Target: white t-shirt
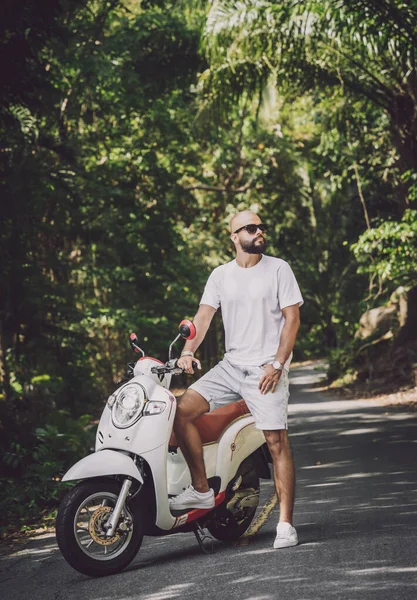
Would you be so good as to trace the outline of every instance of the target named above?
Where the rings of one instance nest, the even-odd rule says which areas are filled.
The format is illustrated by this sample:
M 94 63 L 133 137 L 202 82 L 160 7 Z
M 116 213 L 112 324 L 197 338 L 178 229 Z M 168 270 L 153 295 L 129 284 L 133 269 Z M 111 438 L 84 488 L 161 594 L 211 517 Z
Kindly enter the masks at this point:
M 207 282 L 200 303 L 212 306 L 216 309 L 221 308 L 225 334 L 226 356 L 232 363 L 250 366 L 260 366 L 274 361 L 285 320 L 281 310 L 294 304 L 303 305 L 303 299 L 295 277 L 288 263 L 278 258 L 262 255 L 261 260 L 252 268 L 241 268 L 235 260 L 220 266 L 213 270 Z M 292 354 L 284 365 L 288 370 Z

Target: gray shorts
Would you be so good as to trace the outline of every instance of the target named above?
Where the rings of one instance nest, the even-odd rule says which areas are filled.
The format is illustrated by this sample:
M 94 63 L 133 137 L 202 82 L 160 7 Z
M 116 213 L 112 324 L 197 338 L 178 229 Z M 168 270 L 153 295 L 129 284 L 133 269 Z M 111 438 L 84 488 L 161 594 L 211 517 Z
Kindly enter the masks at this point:
M 255 419 L 257 429 L 265 430 L 277 430 L 288 429 L 287 420 L 287 414 L 289 394 L 289 387 L 288 372 L 284 369 L 275 391 L 262 395 L 258 387 L 260 380 L 264 373 L 262 366 L 246 366 L 233 364 L 225 357 L 222 361 L 189 387 L 204 397 L 210 403 L 210 410 L 243 398 Z

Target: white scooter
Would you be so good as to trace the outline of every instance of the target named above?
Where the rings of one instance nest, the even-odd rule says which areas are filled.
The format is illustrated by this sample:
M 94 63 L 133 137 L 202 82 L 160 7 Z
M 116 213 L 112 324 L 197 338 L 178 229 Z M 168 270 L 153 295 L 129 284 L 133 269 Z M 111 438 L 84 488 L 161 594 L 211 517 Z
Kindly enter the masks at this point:
M 173 344 L 181 337 L 192 340 L 195 336 L 195 328 L 192 322 L 185 320 L 180 323 L 178 335 L 169 347 L 169 360 L 165 363 L 144 355 L 134 333 L 130 337 L 132 348 L 143 356 L 136 363 L 130 364 L 130 378 L 122 382 L 108 399 L 98 426 L 94 453 L 77 462 L 63 477 L 63 481 L 83 480 L 67 492 L 60 505 L 56 525 L 57 541 L 63 556 L 72 567 L 89 576 L 101 576 L 120 572 L 133 560 L 140 548 L 144 535 L 156 536 L 193 531 L 202 549 L 207 550 L 204 542 L 212 536 L 221 541 L 233 541 L 240 537 L 252 522 L 259 500 L 259 477 L 271 479 L 264 436 L 254 425 L 254 420 L 243 400 L 215 409 L 199 418 L 197 422 L 203 444 L 205 465 L 209 483 L 215 494 L 215 507 L 209 510 L 196 509 L 171 513 L 168 498 L 180 494 L 191 482 L 189 469 L 172 433 L 177 401 L 168 388 L 172 374 L 182 373 L 172 355 Z

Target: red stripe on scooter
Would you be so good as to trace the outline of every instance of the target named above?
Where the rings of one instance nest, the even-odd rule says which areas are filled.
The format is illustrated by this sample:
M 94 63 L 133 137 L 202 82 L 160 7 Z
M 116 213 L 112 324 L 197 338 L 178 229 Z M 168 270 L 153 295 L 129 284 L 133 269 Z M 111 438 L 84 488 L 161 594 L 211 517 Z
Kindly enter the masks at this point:
M 199 519 L 201 517 L 211 510 L 213 510 L 212 508 L 210 509 L 194 509 L 189 512 L 187 516 L 188 516 L 186 523 Z M 224 491 L 218 494 L 215 499 L 215 507 L 222 503 L 225 497 L 225 495 L 226 491 L 224 489 Z
M 170 418 L 171 414 L 173 405 L 175 398 L 171 393 L 165 390 L 164 389 L 165 393 L 169 396 L 171 402 L 170 409 L 168 417 L 168 421 Z
M 141 361 L 146 360 L 148 359 L 158 363 L 159 364 L 164 364 L 164 363 L 157 359 L 153 357 L 148 356 L 144 356 L 137 360 L 139 361 L 137 362 Z

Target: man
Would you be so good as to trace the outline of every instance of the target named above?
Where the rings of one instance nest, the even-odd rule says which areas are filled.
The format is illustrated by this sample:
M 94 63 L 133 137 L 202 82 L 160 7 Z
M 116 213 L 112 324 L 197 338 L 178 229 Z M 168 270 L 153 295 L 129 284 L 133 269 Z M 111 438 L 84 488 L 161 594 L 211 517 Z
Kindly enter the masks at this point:
M 226 353 L 223 360 L 189 388 L 179 401 L 174 427 L 177 439 L 191 472 L 192 485 L 179 495 L 170 500 L 171 510 L 214 507 L 214 492 L 209 488 L 204 465 L 201 439 L 194 423 L 197 418 L 210 410 L 210 405 L 231 402 L 243 397 L 255 419 L 256 427 L 263 430 L 273 463 L 274 479 L 280 507 L 280 515 L 274 547 L 281 548 L 297 545 L 298 541 L 297 532 L 292 525 L 295 481 L 294 466 L 287 433 L 288 370 L 300 321 L 299 308 L 304 302 L 292 270 L 285 261 L 263 254 L 266 248 L 266 228 L 257 214 L 244 210 L 233 217 L 230 225 L 231 237 L 236 249 L 236 259 L 213 270 L 207 282 L 194 322 L 197 333 L 196 338 L 187 341 L 178 363 L 188 374 L 194 373 L 192 365 L 194 360 L 201 369 L 199 361 L 194 358 L 194 353 L 203 340 L 216 310 L 221 306 L 225 333 Z

